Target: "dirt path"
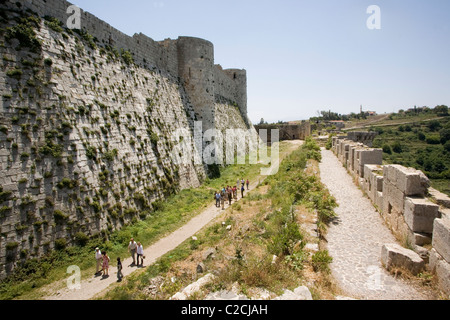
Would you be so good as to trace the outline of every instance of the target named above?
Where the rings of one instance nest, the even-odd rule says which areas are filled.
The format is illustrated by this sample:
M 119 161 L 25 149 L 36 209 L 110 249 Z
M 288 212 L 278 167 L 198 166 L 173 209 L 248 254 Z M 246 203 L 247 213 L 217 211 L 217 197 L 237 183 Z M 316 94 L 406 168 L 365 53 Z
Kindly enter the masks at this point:
M 177 247 L 187 239 L 193 236 L 216 217 L 225 212 L 219 208 L 218 209 L 213 202 L 204 211 L 192 219 L 186 224 L 171 234 L 144 249 L 144 254 L 146 258 L 144 262 L 144 268 L 154 263 L 159 258 Z M 53 294 L 42 299 L 47 300 L 88 300 L 104 294 L 117 282 L 117 269 L 115 266 L 115 261 L 111 261 L 109 271 L 109 277 L 106 278 L 93 276 L 88 279 L 81 279 L 81 288 L 77 290 L 76 289 L 70 290 L 66 286 Z M 131 266 L 132 260 L 130 256 L 122 262 L 123 266 L 122 272 L 125 278 L 138 270 L 142 270 L 142 267 Z M 286 150 L 280 153 L 280 161 L 287 155 L 302 145 L 303 141 L 288 141 L 289 145 Z M 260 176 L 250 183 L 249 187 L 250 191 L 257 187 L 258 184 L 266 178 L 264 176 Z M 240 192 L 238 192 L 238 201 L 241 201 Z M 231 206 L 226 205 L 226 210 Z
M 404 282 L 391 276 L 382 266 L 380 259 L 382 245 L 386 243 L 396 243 L 395 239 L 370 201 L 355 184 L 346 170 L 331 151 L 323 150 L 322 155 L 323 159 L 319 167 L 322 182 L 326 185 L 330 192 L 336 199 L 339 207 L 335 209 L 338 217 L 329 227 L 327 237 L 327 247 L 333 259 L 331 266 L 332 274 L 346 295 L 359 299 L 380 300 L 416 300 L 428 299 L 425 294 Z

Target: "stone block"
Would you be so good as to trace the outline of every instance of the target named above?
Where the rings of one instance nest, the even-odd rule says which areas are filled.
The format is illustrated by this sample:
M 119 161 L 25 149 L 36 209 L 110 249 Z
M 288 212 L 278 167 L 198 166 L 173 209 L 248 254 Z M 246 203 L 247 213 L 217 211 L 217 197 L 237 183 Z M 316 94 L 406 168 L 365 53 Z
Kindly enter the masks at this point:
M 408 237 L 408 241 L 412 244 L 416 245 L 417 246 L 422 246 L 433 243 L 432 242 L 432 234 L 427 233 L 423 233 L 415 232 L 409 229 Z
M 450 197 L 433 188 L 429 187 L 428 191 L 431 197 L 437 204 L 442 206 L 446 208 L 450 208 Z
M 400 191 L 397 187 L 384 178 L 383 183 L 383 214 L 390 214 L 394 209 L 398 213 L 403 212 L 404 206 L 404 193 Z
M 427 268 L 429 272 L 435 273 L 438 280 L 438 284 L 439 288 L 449 296 L 450 299 L 450 264 L 442 258 L 442 257 L 434 248 L 430 250 L 429 264 Z
M 444 219 L 435 219 L 434 221 L 433 236 L 432 245 L 435 250 L 450 264 L 450 220 Z
M 365 149 L 360 152 L 360 164 L 363 166 L 367 164 L 372 164 L 381 165 L 382 163 L 383 157 L 382 159 L 383 153 L 382 149 Z
M 374 203 L 376 203 L 376 194 L 378 191 L 382 191 L 383 177 L 379 176 L 377 172 L 382 170 L 381 166 L 377 165 L 365 165 L 364 170 L 364 177 L 365 183 L 364 188 L 369 197 L 372 201 Z
M 406 269 L 410 271 L 414 275 L 416 275 L 424 268 L 425 264 L 422 258 L 415 252 L 411 250 L 403 248 L 399 245 L 395 244 L 386 244 L 382 246 L 381 259 L 384 266 L 388 270 L 393 267 L 397 267 Z
M 430 185 L 429 179 L 424 175 L 422 171 L 417 170 L 413 168 L 407 168 L 403 166 L 399 165 L 388 165 L 384 167 L 384 178 L 388 180 L 407 196 L 423 196 L 427 194 L 427 191 Z
M 433 223 L 435 218 L 440 218 L 439 206 L 431 202 L 424 198 L 414 198 L 406 197 L 405 200 L 404 211 L 404 215 L 405 221 L 409 227 L 413 232 L 433 233 Z

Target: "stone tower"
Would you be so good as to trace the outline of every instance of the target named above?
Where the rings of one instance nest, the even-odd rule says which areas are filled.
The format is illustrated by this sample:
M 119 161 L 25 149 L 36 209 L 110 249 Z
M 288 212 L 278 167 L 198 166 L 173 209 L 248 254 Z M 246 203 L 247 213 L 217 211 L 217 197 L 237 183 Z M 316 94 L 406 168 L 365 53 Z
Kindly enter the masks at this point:
M 203 130 L 214 128 L 214 105 L 215 101 L 214 88 L 214 76 L 213 72 L 214 62 L 214 48 L 212 43 L 203 39 L 191 37 L 179 37 L 177 43 L 179 76 L 184 87 L 189 97 L 199 121 L 203 122 Z

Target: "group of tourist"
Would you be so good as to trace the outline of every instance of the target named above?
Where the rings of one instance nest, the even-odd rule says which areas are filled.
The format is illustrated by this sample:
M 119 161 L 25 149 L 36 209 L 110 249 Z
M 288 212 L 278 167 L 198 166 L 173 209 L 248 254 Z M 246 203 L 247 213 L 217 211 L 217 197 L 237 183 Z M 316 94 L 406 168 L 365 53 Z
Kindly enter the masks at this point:
M 249 180 L 237 179 L 236 185 L 223 187 L 221 191 L 215 192 L 216 207 L 221 207 L 223 211 L 227 200 L 231 206 L 232 199 L 238 200 L 237 195 L 239 189 L 241 192 L 241 198 L 244 198 L 245 185 L 249 191 Z M 95 250 L 95 258 L 97 263 L 96 268 L 96 275 L 101 274 L 105 277 L 109 277 L 109 267 L 110 259 L 105 250 L 102 252 L 98 247 Z M 130 265 L 143 266 L 144 258 L 145 260 L 143 245 L 139 242 L 135 242 L 133 238 L 131 238 L 128 246 L 128 250 L 134 262 Z M 117 259 L 117 276 L 119 282 L 123 278 L 122 269 L 122 263 L 119 256 Z
M 214 198 L 216 202 L 216 207 L 220 208 L 221 206 L 223 211 L 224 209 L 225 211 L 225 202 L 229 201 L 228 202 L 230 206 L 231 204 L 233 199 L 237 200 L 237 193 L 239 189 L 241 192 L 241 198 L 243 198 L 244 197 L 245 185 L 247 186 L 247 190 L 249 190 L 249 185 L 250 183 L 248 179 L 246 181 L 243 179 L 238 179 L 236 184 L 235 186 L 231 186 L 227 185 L 226 187 L 223 187 L 221 191 L 216 191 L 214 195 Z
M 95 250 L 95 258 L 97 263 L 96 266 L 96 271 L 95 275 L 101 274 L 104 278 L 109 276 L 109 265 L 110 259 L 105 250 L 103 252 L 97 247 Z M 139 242 L 135 242 L 132 237 L 128 246 L 128 251 L 131 255 L 133 261 L 131 265 L 134 265 L 143 267 L 143 263 L 145 258 L 144 253 L 143 245 Z M 121 281 L 123 277 L 122 270 L 122 263 L 120 257 L 117 257 L 117 275 L 118 281 Z

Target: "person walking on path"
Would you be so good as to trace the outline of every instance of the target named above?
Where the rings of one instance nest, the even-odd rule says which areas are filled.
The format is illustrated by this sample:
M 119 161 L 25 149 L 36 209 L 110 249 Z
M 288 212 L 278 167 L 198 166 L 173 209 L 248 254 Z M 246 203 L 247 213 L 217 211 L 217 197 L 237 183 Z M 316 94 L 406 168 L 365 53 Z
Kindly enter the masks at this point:
M 131 256 L 133 260 L 132 266 L 133 265 L 137 264 L 136 263 L 135 257 L 137 248 L 137 245 L 133 238 L 132 237 L 128 246 L 128 252 L 130 252 Z
M 222 191 L 221 196 L 221 202 L 222 210 L 225 210 L 224 206 L 225 200 L 225 193 L 226 192 Z
M 244 194 L 245 188 L 243 184 L 241 187 L 241 197 L 244 198 Z
M 219 192 L 217 192 L 215 193 L 216 207 L 219 207 L 220 209 L 220 200 L 221 196 Z
M 103 276 L 109 276 L 109 263 L 110 259 L 106 252 L 104 252 L 102 253 L 103 257 L 103 264 L 102 266 Z
M 228 195 L 229 205 L 233 204 L 232 203 L 232 190 L 230 186 L 228 189 Z
M 139 241 L 137 244 L 137 266 L 141 265 L 142 266 L 143 266 L 144 256 L 144 251 L 143 246 Z M 139 262 L 140 260 L 141 258 L 141 262 Z
M 95 250 L 96 267 L 96 275 L 99 274 L 101 265 L 102 265 L 102 253 L 98 247 Z
M 122 269 L 122 264 L 120 258 L 121 257 L 117 257 L 117 276 L 118 282 L 122 281 L 123 276 Z
M 249 190 L 249 183 L 250 183 L 248 179 L 247 179 L 246 183 L 247 187 L 247 190 Z
M 237 187 L 235 186 L 234 185 L 232 189 L 233 193 L 233 196 L 236 201 L 237 199 Z

